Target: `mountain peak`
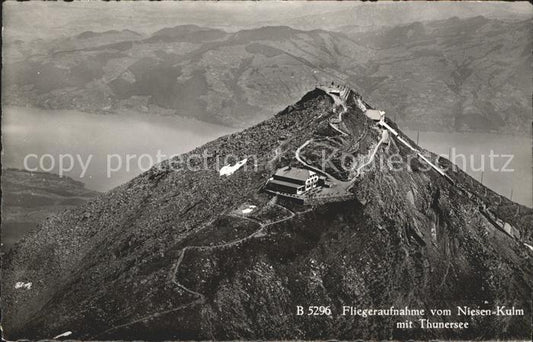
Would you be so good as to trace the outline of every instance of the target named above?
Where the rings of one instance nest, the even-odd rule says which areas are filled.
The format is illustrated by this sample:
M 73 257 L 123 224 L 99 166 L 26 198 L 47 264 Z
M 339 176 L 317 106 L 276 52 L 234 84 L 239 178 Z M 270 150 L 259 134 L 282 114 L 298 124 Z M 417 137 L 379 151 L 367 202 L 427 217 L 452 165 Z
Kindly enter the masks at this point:
M 335 308 L 345 302 L 375 307 L 428 307 L 457 304 L 445 298 L 495 303 L 512 300 L 515 306 L 527 307 L 526 292 L 533 286 L 528 261 L 532 253 L 522 243 L 531 243 L 531 211 L 488 190 L 460 170 L 449 168 L 450 162 L 420 148 L 404 134 L 379 107 L 373 108 L 351 87 L 323 83 L 277 115 L 243 131 L 220 138 L 163 163 L 92 202 L 43 223 L 41 228 L 7 257 L 3 281 L 4 328 L 14 337 L 44 338 L 60 331 L 73 330 L 73 337 L 83 339 L 170 339 L 176 336 L 188 339 L 280 339 L 288 336 L 306 339 L 334 337 L 345 339 L 365 338 L 386 339 L 428 338 L 422 330 L 398 330 L 384 317 L 375 326 L 335 315 L 319 324 L 296 316 L 293 309 L 310 298 Z M 526 316 L 496 322 L 488 328 L 484 325 L 450 333 L 449 338 L 466 338 L 483 334 L 501 336 L 504 326 L 517 333 L 512 337 L 525 338 L 517 332 L 528 332 L 529 320 Z M 15 289 L 15 283 L 34 281 L 30 291 Z
M 262 26 L 264 27 L 242 30 L 234 34 L 234 39 L 240 41 L 267 40 L 272 40 L 274 41 L 290 39 L 299 33 L 305 32 L 286 26 Z
M 125 29 L 120 31 L 118 30 L 109 30 L 101 32 L 87 31 L 81 33 L 76 36 L 77 38 L 82 39 L 94 38 L 102 36 L 117 35 L 124 34 L 136 36 L 141 36 L 140 34 L 134 31 L 127 29 Z
M 198 43 L 206 41 L 211 41 L 223 38 L 228 34 L 225 31 L 191 24 L 181 25 L 168 28 L 164 28 L 153 33 L 150 37 L 146 39 L 146 42 L 164 41 L 165 42 L 180 42 L 178 41 Z

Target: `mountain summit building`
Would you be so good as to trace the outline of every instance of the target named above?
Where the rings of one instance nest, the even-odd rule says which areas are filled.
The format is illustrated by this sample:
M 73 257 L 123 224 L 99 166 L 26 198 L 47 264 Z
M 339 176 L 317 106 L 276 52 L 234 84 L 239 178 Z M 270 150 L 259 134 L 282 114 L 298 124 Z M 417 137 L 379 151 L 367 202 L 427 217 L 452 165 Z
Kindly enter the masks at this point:
M 300 195 L 317 186 L 319 179 L 318 175 L 314 172 L 306 169 L 296 168 L 288 166 L 277 170 L 273 176 L 267 181 L 266 188 L 268 190 L 291 194 Z

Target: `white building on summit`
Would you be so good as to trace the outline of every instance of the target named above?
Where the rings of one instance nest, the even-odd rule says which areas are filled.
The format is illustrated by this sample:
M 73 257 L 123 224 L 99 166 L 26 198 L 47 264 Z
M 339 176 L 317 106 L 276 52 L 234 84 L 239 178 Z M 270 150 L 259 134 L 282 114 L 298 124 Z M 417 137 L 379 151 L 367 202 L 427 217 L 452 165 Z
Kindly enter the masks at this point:
M 269 179 L 266 185 L 267 190 L 299 195 L 317 186 L 319 179 L 318 175 L 314 172 L 309 170 L 287 166 L 277 170 L 275 174 Z
M 385 112 L 380 110 L 372 109 L 367 109 L 364 113 L 367 117 L 375 121 L 379 121 L 382 120 L 385 114 Z

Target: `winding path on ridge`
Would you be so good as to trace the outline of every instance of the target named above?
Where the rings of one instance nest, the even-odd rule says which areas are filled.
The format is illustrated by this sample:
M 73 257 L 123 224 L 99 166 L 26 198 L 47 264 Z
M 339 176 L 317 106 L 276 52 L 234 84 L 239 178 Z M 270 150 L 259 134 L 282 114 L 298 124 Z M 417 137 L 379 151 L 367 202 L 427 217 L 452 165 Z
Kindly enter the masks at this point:
M 318 87 L 327 93 L 331 97 L 334 102 L 333 110 L 338 107 L 342 108 L 338 115 L 338 117 L 336 120 L 330 119 L 329 122 L 329 126 L 339 133 L 344 136 L 348 136 L 349 134 L 341 129 L 340 130 L 340 125 L 342 122 L 342 116 L 346 113 L 348 109 L 345 103 L 341 98 L 344 91 L 344 96 L 348 96 L 346 95 L 351 91 L 347 88 L 342 90 L 337 88 L 327 87 Z M 338 92 L 341 96 L 331 93 L 333 92 Z
M 347 108 L 343 101 L 337 96 L 331 93 L 331 91 L 338 91 L 340 94 L 340 90 L 336 88 L 318 87 L 327 93 L 334 101 L 333 110 L 339 106 L 343 107 L 341 112 L 339 112 L 337 122 L 334 124 L 330 118 L 329 124 L 333 129 L 342 135 L 347 136 L 349 134 L 336 127 L 335 124 L 340 124 L 342 121 L 342 115 L 347 112 Z M 315 138 L 311 138 L 304 142 L 295 152 L 295 159 L 307 168 L 312 170 L 320 174 L 324 175 L 338 183 L 346 183 L 334 177 L 330 174 L 325 171 L 313 166 L 305 161 L 300 154 L 302 149 L 304 149 L 307 145 L 315 140 Z
M 352 185 L 361 173 L 361 170 L 372 162 L 381 145 L 388 137 L 388 132 L 385 128 L 382 132 L 381 138 L 368 158 L 366 162 L 359 166 L 356 170 L 356 175 L 350 180 L 346 182 L 338 179 L 334 177 L 329 173 L 310 164 L 303 159 L 300 154 L 301 152 L 307 145 L 316 140 L 315 138 L 307 139 L 295 152 L 295 156 L 296 160 L 307 168 L 312 170 L 320 174 L 324 175 L 333 180 L 337 183 L 343 185 Z M 342 94 L 341 90 L 337 88 L 321 87 L 334 101 L 333 110 L 338 107 L 342 107 L 342 111 L 339 112 L 336 122 L 330 119 L 329 124 L 333 129 L 344 136 L 350 135 L 337 127 L 342 121 L 342 116 L 348 111 L 345 102 L 337 95 L 331 92 L 338 92 Z M 349 89 L 345 89 L 345 91 L 349 92 Z
M 341 183 L 343 182 L 334 177 L 330 174 L 318 168 L 313 166 L 305 161 L 300 155 L 301 150 L 307 146 L 307 145 L 315 140 L 314 138 L 310 139 L 309 139 L 300 146 L 295 152 L 295 156 L 296 160 L 302 164 L 309 169 L 310 169 L 320 174 L 327 176 L 327 177 L 332 179 L 337 182 Z
M 339 101 L 336 96 L 332 96 L 335 100 L 333 101 L 336 101 L 336 105 L 340 105 L 343 109 L 339 112 L 338 117 L 336 120 L 330 119 L 329 122 L 329 126 L 339 133 L 344 136 L 348 136 L 349 134 L 344 131 L 340 129 L 340 125 L 342 122 L 342 118 L 343 114 L 347 112 L 347 108 L 343 102 L 338 102 L 337 104 L 337 101 Z
M 373 161 L 376 154 L 383 142 L 388 139 L 389 135 L 387 130 L 382 130 L 382 135 L 371 154 L 366 162 L 359 166 L 356 170 L 356 174 L 352 180 L 349 182 L 354 182 L 360 174 L 362 169 Z
M 259 225 L 259 229 L 252 233 L 242 238 L 230 241 L 222 244 L 211 246 L 187 246 L 183 248 L 177 260 L 171 269 L 170 276 L 170 282 L 178 287 L 187 293 L 198 298 L 186 304 L 181 305 L 171 309 L 156 312 L 151 314 L 126 323 L 114 326 L 90 338 L 93 340 L 110 332 L 149 320 L 163 315 L 181 310 L 195 305 L 204 304 L 206 300 L 204 295 L 185 286 L 177 280 L 177 274 L 187 251 L 195 249 L 201 251 L 205 251 L 230 247 L 238 245 L 255 237 L 259 237 L 266 233 L 266 228 L 283 222 L 291 219 L 297 215 L 306 214 L 309 210 L 296 213 L 285 207 L 274 203 L 274 205 L 288 212 L 287 216 L 272 222 L 264 223 L 254 218 L 232 214 L 226 215 L 237 218 L 244 219 Z M 214 219 L 205 225 L 202 229 L 214 222 Z

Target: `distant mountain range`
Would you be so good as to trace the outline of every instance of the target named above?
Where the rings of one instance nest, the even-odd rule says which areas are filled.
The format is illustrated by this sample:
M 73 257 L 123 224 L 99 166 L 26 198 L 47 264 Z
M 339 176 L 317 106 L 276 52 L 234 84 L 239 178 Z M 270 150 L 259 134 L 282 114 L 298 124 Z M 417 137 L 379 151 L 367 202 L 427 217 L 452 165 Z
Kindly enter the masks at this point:
M 99 193 L 85 188 L 83 183 L 74 180 L 68 177 L 61 177 L 57 175 L 44 172 L 32 172 L 15 169 L 3 169 L 1 178 L 2 190 L 1 230 L 2 238 L 2 251 L 8 250 L 13 247 L 16 242 L 36 229 L 38 225 L 48 217 L 87 202 L 87 201 L 96 197 Z
M 302 31 L 285 26 L 273 26 L 242 30 L 230 33 L 219 29 L 188 25 L 165 28 L 147 36 L 129 30 L 98 32 L 88 31 L 66 39 L 32 42 L 15 41 L 6 46 L 5 90 L 4 101 L 11 104 L 26 104 L 55 109 L 76 109 L 101 113 L 130 109 L 192 117 L 209 122 L 242 127 L 258 122 L 296 100 L 302 92 L 321 83 L 336 81 L 354 86 L 368 98 L 380 104 L 403 127 L 426 130 L 518 132 L 526 133 L 530 129 L 531 109 L 531 26 L 529 20 L 514 22 L 474 17 L 464 19 L 454 18 L 430 22 L 416 23 L 364 32 L 357 26 L 345 26 L 340 32 L 321 30 Z

